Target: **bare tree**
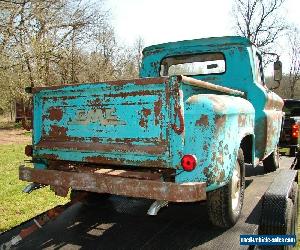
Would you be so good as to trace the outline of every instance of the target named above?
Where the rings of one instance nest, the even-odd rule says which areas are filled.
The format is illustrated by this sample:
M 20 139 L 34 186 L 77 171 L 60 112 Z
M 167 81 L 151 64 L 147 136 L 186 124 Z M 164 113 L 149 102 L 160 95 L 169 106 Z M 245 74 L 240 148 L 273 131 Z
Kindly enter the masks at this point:
M 142 59 L 142 51 L 145 45 L 143 38 L 141 36 L 137 38 L 134 44 L 134 48 L 136 55 L 136 57 L 137 67 L 139 71 L 141 65 Z
M 80 0 L 0 0 L 0 93 L 3 98 L 0 99 L 0 108 L 5 109 L 10 107 L 15 100 L 26 100 L 28 96 L 23 89 L 28 85 L 41 86 L 56 84 L 66 84 L 84 82 L 93 82 L 137 77 L 139 65 L 141 61 L 140 53 L 142 48 L 142 39 L 133 47 L 121 45 L 117 42 L 114 30 L 110 23 L 109 12 L 104 9 L 103 0 L 93 2 Z
M 273 48 L 271 47 L 277 40 L 280 36 L 287 28 L 287 26 L 283 18 L 280 13 L 280 9 L 281 9 L 285 0 L 234 0 L 233 10 L 233 14 L 235 21 L 234 25 L 237 33 L 242 36 L 249 38 L 252 43 L 259 47 L 262 53 L 266 53 L 270 52 Z
M 290 55 L 290 59 L 289 80 L 290 94 L 290 98 L 295 98 L 295 94 L 296 86 L 297 82 L 299 85 L 300 77 L 300 34 L 299 29 L 295 28 L 294 27 L 290 33 L 289 32 L 289 37 Z

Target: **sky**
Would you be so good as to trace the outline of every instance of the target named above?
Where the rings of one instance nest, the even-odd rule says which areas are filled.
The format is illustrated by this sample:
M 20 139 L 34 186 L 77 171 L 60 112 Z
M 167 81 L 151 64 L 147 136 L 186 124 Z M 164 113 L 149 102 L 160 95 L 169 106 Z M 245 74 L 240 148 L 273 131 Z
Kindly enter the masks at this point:
M 138 36 L 142 37 L 147 45 L 171 41 L 183 40 L 197 38 L 232 34 L 229 12 L 231 0 L 143 0 L 107 0 L 108 5 L 112 13 L 112 20 L 118 36 L 126 43 L 132 43 Z
M 115 29 L 118 40 L 125 44 L 130 45 L 134 43 L 139 36 L 144 39 L 145 46 L 172 41 L 185 40 L 206 37 L 223 36 L 234 35 L 233 25 L 234 21 L 231 13 L 233 0 L 106 0 L 106 6 L 110 10 L 112 23 Z M 286 0 L 282 12 L 286 19 L 300 28 L 300 17 L 299 13 L 300 7 L 300 0 Z M 285 54 L 282 59 L 286 59 Z

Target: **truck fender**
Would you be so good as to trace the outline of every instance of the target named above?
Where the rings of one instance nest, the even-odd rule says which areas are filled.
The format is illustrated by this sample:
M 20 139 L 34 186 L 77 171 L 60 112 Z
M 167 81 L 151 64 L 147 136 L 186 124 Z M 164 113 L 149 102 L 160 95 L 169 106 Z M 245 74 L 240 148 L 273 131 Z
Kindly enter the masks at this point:
M 228 95 L 206 94 L 199 94 L 192 96 L 185 101 L 184 109 L 185 127 L 185 140 L 183 154 L 192 154 L 196 156 L 198 160 L 197 166 L 192 172 L 182 172 L 176 176 L 176 182 L 188 182 L 205 181 L 207 184 L 207 192 L 216 189 L 228 183 L 232 174 L 233 165 L 236 159 L 241 143 L 245 144 L 244 149 L 248 148 L 248 144 L 252 143 L 251 161 L 254 159 L 253 147 L 254 119 L 255 111 L 252 104 L 248 101 L 242 98 Z

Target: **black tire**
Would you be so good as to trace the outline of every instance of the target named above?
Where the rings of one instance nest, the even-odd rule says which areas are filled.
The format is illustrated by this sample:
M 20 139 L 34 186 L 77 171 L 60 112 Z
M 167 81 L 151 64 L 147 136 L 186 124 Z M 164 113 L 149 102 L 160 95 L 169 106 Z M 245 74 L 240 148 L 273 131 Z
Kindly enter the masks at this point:
M 300 151 L 299 148 L 296 154 L 296 164 L 294 169 L 297 170 L 299 170 L 300 168 Z
M 291 157 L 295 157 L 296 156 L 297 148 L 295 147 L 291 147 L 290 149 L 290 153 L 289 156 Z
M 232 227 L 238 220 L 240 216 L 243 204 L 244 193 L 245 187 L 245 174 L 244 157 L 242 149 L 240 147 L 238 154 L 235 167 L 233 171 L 232 177 L 228 184 L 216 190 L 207 193 L 207 205 L 209 218 L 212 224 L 219 227 L 226 228 Z M 239 169 L 239 181 L 235 184 L 239 185 L 238 198 L 237 203 L 232 201 L 234 197 L 233 192 L 233 185 L 234 181 L 235 169 Z M 235 206 L 235 208 L 232 207 Z
M 278 147 L 276 147 L 276 148 L 268 157 L 263 160 L 263 166 L 266 173 L 269 173 L 275 171 L 279 168 L 279 154 Z

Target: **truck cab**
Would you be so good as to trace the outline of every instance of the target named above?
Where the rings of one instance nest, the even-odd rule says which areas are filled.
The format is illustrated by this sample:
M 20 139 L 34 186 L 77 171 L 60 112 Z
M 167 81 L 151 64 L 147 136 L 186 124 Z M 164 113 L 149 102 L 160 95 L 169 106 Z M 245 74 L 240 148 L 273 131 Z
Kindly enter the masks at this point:
M 209 218 L 213 224 L 223 227 L 229 227 L 235 224 L 239 217 L 242 209 L 245 184 L 245 162 L 255 166 L 262 160 L 267 171 L 274 171 L 278 166 L 277 145 L 281 128 L 283 100 L 267 88 L 264 82 L 261 56 L 255 47 L 248 39 L 241 37 L 224 37 L 175 42 L 151 46 L 143 49 L 143 59 L 139 79 L 98 83 L 33 88 L 33 144 L 28 146 L 26 151 L 32 158 L 34 168 L 20 167 L 20 179 L 50 185 L 57 194 L 66 196 L 68 189 L 148 198 L 156 200 L 151 211 L 158 209 L 167 202 L 192 202 L 207 199 Z
M 248 100 L 253 106 L 255 113 L 255 121 L 254 132 L 249 140 L 256 144 L 247 150 L 252 155 L 246 157 L 255 165 L 273 152 L 278 142 L 278 138 L 280 131 L 280 119 L 282 115 L 283 100 L 273 92 L 269 90 L 265 84 L 261 55 L 255 46 L 247 38 L 241 37 L 222 37 L 220 38 L 211 38 L 155 45 L 144 49 L 144 57 L 142 67 L 140 73 L 140 77 L 152 77 L 170 75 L 187 75 L 199 80 L 206 81 L 218 85 L 239 90 L 245 93 L 244 99 Z

